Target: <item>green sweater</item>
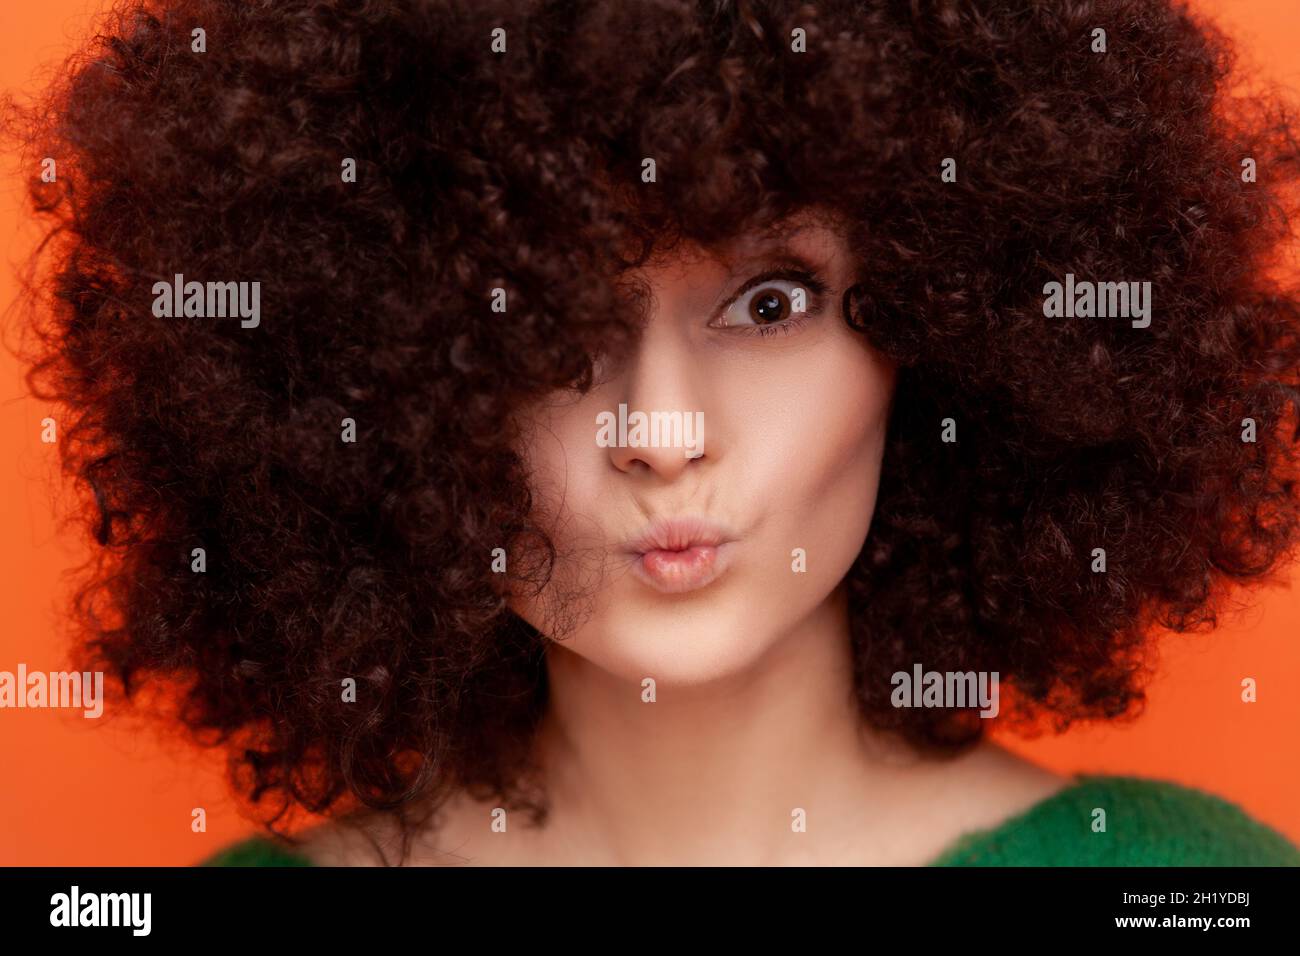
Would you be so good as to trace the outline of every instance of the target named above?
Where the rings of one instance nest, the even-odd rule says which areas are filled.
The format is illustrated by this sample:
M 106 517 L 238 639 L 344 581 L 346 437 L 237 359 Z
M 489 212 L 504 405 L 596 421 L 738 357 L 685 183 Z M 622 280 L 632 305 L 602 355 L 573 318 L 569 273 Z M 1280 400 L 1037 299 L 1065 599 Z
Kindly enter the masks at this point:
M 1278 832 L 1252 819 L 1234 804 L 1208 793 L 1168 782 L 1121 776 L 1079 775 L 1073 784 L 994 828 L 965 834 L 928 865 L 933 866 L 1300 866 L 1300 851 Z M 278 843 L 257 835 L 229 846 L 200 864 L 206 866 L 313 866 L 310 861 Z M 1095 809 L 1105 810 L 1105 832 L 1093 832 Z

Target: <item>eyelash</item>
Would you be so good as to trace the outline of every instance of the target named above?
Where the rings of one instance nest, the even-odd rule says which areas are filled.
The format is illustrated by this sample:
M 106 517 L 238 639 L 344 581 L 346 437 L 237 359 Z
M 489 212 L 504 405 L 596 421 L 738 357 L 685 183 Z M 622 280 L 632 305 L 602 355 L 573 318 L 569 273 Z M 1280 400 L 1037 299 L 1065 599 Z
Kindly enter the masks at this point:
M 808 271 L 797 269 L 780 269 L 762 273 L 749 279 L 719 310 L 719 318 L 747 293 L 772 280 L 782 280 L 798 282 L 810 292 L 814 300 L 804 312 L 795 313 L 777 323 L 722 326 L 729 331 L 751 336 L 789 335 L 801 329 L 810 317 L 819 314 L 822 307 L 821 299 L 829 290 L 829 286 L 816 275 Z

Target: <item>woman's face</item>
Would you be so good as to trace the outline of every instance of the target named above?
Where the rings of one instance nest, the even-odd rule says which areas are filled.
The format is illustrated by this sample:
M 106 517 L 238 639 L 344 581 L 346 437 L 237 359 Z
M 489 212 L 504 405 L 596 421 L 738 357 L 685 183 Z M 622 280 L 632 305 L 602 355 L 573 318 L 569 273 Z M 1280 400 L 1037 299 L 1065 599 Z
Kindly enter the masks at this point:
M 522 413 L 523 455 L 529 468 L 537 513 L 559 551 L 553 578 L 540 595 L 517 595 L 511 605 L 520 616 L 582 658 L 624 679 L 699 683 L 744 669 L 820 614 L 834 613 L 838 589 L 867 535 L 876 497 L 894 370 L 840 315 L 841 294 L 854 280 L 852 260 L 839 232 L 806 216 L 774 232 L 740 237 L 711 253 L 696 246 L 653 261 L 637 273 L 650 292 L 647 321 L 635 347 L 616 367 L 600 368 L 592 391 L 557 393 Z

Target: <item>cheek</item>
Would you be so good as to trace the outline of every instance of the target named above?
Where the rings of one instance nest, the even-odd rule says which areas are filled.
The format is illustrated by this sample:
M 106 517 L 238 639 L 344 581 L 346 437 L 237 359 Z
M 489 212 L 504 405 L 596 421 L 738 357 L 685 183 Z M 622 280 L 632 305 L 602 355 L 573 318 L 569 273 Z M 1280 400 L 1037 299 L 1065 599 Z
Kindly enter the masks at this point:
M 513 580 L 506 599 L 509 608 L 539 631 L 553 636 L 563 630 L 564 608 L 577 592 L 577 583 L 599 569 L 590 565 L 588 557 L 576 544 L 598 546 L 602 539 L 599 524 L 591 517 L 590 503 L 598 498 L 589 481 L 590 469 L 583 467 L 582 442 L 588 436 L 594 445 L 594 428 L 584 429 L 585 403 L 566 401 L 549 405 L 538 405 L 519 413 L 520 441 L 516 447 L 528 475 L 528 488 L 532 506 L 532 520 L 544 530 L 555 548 L 555 562 L 549 574 L 545 574 L 544 550 L 514 551 L 510 555 L 511 566 L 522 579 Z M 537 589 L 544 580 L 545 588 Z
M 872 510 L 878 480 L 890 399 L 892 375 L 881 360 L 865 349 L 841 351 L 820 375 L 811 398 L 820 427 L 807 440 L 805 457 L 812 502 L 822 510 L 834 510 L 827 496 L 834 496 L 845 510 L 843 514 Z
M 601 578 L 609 569 L 601 558 L 608 540 L 601 520 L 602 504 L 608 502 L 608 488 L 602 489 L 606 459 L 596 444 L 597 414 L 605 406 L 594 393 L 588 396 L 554 399 L 520 413 L 518 451 L 526 468 L 532 505 L 532 520 L 545 531 L 556 551 L 551 575 L 527 573 L 527 582 L 545 580 L 546 586 L 541 594 L 528 582 L 512 585 L 508 604 L 519 616 L 541 631 L 553 635 L 562 632 L 570 618 L 569 607 L 601 593 Z M 510 555 L 513 568 L 540 569 L 542 550 Z
M 766 502 L 771 547 L 785 551 L 798 547 L 821 558 L 815 565 L 837 581 L 853 562 L 868 531 L 876 497 L 894 372 L 887 362 L 854 338 L 825 343 L 776 368 L 768 367 L 765 388 L 749 395 L 744 492 Z M 810 586 L 825 586 L 819 573 L 804 580 Z
M 597 498 L 599 490 L 593 487 L 593 451 L 595 447 L 597 403 L 590 396 L 533 409 L 522 419 L 519 451 L 529 475 L 529 489 L 532 495 L 535 520 L 552 529 L 558 521 L 571 522 L 575 516 L 587 513 L 586 505 Z
M 874 490 L 878 473 L 894 374 L 886 362 L 856 340 L 831 343 L 797 357 L 798 361 L 768 372 L 763 387 L 748 396 L 749 433 L 746 456 L 773 485 L 763 490 L 788 508 L 825 510 L 824 496 L 837 490 L 860 491 L 866 481 Z

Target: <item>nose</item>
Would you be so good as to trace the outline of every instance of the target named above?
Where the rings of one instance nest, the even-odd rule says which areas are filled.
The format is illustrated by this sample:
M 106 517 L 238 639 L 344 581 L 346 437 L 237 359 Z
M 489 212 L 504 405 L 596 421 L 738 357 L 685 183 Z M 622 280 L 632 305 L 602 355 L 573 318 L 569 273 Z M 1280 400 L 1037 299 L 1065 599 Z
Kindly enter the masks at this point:
M 702 367 L 693 358 L 690 343 L 684 340 L 676 323 L 662 321 L 655 315 L 644 329 L 634 351 L 625 364 L 618 386 L 609 393 L 618 399 L 618 407 L 612 410 L 616 441 L 608 444 L 610 463 L 620 471 L 633 476 L 655 476 L 666 482 L 676 481 L 705 460 Z
M 667 482 L 675 481 L 691 466 L 705 457 L 702 451 L 689 449 L 681 445 L 674 447 L 664 444 L 662 438 L 657 445 L 651 437 L 646 444 L 610 447 L 610 460 L 615 468 L 630 475 L 652 474 Z M 660 413 L 653 419 L 651 413 L 629 407 L 626 413 L 633 423 L 628 427 L 629 433 L 645 422 L 646 436 L 650 435 L 650 428 L 658 428 L 665 434 L 671 431 L 681 434 L 688 431 L 697 432 L 701 412 L 680 411 L 673 413 Z

